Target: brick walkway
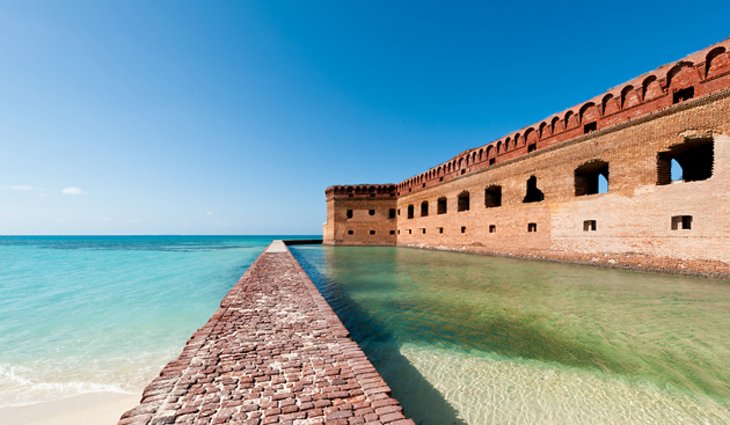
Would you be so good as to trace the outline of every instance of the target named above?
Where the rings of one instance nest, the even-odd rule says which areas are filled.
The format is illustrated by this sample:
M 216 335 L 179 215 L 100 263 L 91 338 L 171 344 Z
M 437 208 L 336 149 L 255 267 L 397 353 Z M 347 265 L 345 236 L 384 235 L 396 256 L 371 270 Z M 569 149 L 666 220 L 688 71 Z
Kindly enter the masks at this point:
M 203 327 L 194 333 L 178 358 L 167 364 L 158 378 L 154 379 L 144 391 L 140 405 L 124 414 L 118 425 L 167 424 L 264 424 L 278 423 L 299 424 L 414 424 L 406 419 L 398 402 L 390 396 L 390 389 L 370 363 L 292 255 L 282 243 L 273 243 L 255 262 L 222 301 L 220 307 Z

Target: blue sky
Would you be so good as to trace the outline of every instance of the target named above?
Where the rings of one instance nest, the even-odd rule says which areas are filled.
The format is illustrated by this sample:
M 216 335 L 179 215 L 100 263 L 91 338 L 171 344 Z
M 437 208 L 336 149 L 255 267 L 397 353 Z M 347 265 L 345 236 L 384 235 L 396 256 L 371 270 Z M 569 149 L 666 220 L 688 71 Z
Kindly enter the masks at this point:
M 470 147 L 480 145 L 602 92 L 614 85 L 730 36 L 730 2 L 705 2 L 697 9 L 669 2 L 539 2 L 533 3 L 353 1 L 264 1 L 128 1 L 0 2 L 0 234 L 318 234 L 325 219 L 324 187 L 333 184 L 398 182 Z

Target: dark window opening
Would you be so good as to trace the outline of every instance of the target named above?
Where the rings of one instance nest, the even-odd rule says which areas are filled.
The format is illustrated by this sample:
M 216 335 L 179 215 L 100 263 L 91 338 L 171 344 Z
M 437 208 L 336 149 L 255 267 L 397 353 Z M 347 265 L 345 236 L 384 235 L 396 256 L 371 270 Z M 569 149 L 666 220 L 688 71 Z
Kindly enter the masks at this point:
M 400 235 L 400 229 L 398 229 L 397 232 L 398 235 Z
M 537 223 L 528 223 L 528 232 L 533 233 L 533 232 L 537 232 Z
M 429 214 L 429 205 L 427 201 L 423 201 L 421 204 L 421 216 L 424 217 L 428 216 Z
M 683 215 L 681 216 L 673 216 L 671 220 L 672 230 L 691 230 L 693 217 L 689 215 Z
M 682 89 L 676 90 L 673 94 L 673 102 L 674 104 L 682 102 L 694 98 L 694 87 L 689 87 Z
M 528 153 L 535 151 L 537 147 L 535 143 L 533 143 L 528 145 L 527 150 Z
M 544 195 L 542 191 L 537 188 L 537 180 L 536 176 L 532 176 L 527 180 L 526 187 L 526 194 L 523 199 L 523 203 L 527 203 L 540 202 L 544 200 Z
M 425 188 L 426 187 L 426 183 L 422 183 L 422 188 Z
M 349 219 L 353 218 L 353 211 L 352 209 L 348 209 L 347 212 L 347 218 Z
M 458 212 L 467 211 L 470 209 L 470 195 L 468 191 L 462 191 L 458 196 L 457 210 Z
M 353 235 L 354 233 L 354 231 L 352 230 L 348 230 L 347 233 L 349 235 Z
M 401 210 L 399 209 L 401 208 L 397 209 L 397 215 L 400 216 L 401 214 Z
M 465 174 L 466 170 L 464 169 L 462 169 L 461 172 L 462 175 Z
M 375 211 L 374 209 L 370 209 L 368 213 L 369 213 L 370 217 L 371 216 L 375 215 Z
M 662 185 L 669 184 L 675 181 L 683 181 L 687 182 L 704 180 L 708 179 L 712 176 L 714 156 L 713 143 L 711 139 L 701 139 L 689 141 L 673 147 L 666 152 L 660 152 L 657 157 L 658 159 L 658 179 L 657 184 Z
M 389 214 L 388 218 L 391 219 L 395 219 L 396 217 L 396 209 L 392 208 L 390 209 L 389 210 Z
M 375 235 L 376 233 L 376 231 L 374 230 L 370 230 L 369 233 L 371 235 Z
M 351 193 L 347 195 L 349 196 L 348 197 L 352 198 L 353 197 L 355 196 Z
M 437 199 L 437 214 L 445 214 L 447 211 L 447 198 L 443 197 Z
M 426 234 L 426 228 L 425 228 L 420 229 L 422 230 L 422 234 Z
M 580 196 L 604 193 L 608 192 L 609 176 L 609 163 L 599 160 L 592 160 L 576 168 L 574 172 L 575 186 L 575 196 Z
M 375 193 L 371 193 L 370 196 L 371 197 L 376 197 L 376 194 Z
M 413 205 L 409 205 L 407 211 L 407 218 L 409 219 L 413 219 L 414 217 L 414 207 Z
M 439 234 L 443 234 L 444 229 L 442 228 L 444 227 L 439 227 L 438 230 Z
M 597 223 L 596 220 L 585 220 L 583 223 L 583 230 L 586 231 L 596 231 L 597 227 Z
M 391 235 L 395 235 L 395 230 L 390 230 L 389 233 Z
M 496 225 L 489 225 L 489 233 L 496 233 Z
M 485 207 L 489 208 L 498 207 L 502 206 L 502 190 L 501 186 L 495 185 L 494 186 L 490 186 L 485 189 Z
M 412 234 L 412 230 L 410 229 L 408 229 L 408 233 L 409 235 Z
M 597 122 L 593 122 L 585 124 L 583 130 L 584 130 L 584 134 L 587 134 L 593 132 L 597 130 Z
M 496 158 L 491 158 L 489 161 L 489 165 L 494 165 L 496 162 Z
M 466 227 L 464 226 L 461 227 L 461 232 L 462 234 L 466 233 Z
M 441 177 L 439 178 L 439 182 L 443 182 L 443 179 L 445 178 Z

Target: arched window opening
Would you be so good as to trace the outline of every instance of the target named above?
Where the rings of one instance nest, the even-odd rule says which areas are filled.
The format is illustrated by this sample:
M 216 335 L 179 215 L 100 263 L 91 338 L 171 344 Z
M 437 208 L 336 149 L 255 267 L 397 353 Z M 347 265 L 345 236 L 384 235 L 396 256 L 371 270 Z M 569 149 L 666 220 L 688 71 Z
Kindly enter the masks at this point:
M 564 127 L 567 131 L 570 127 L 570 123 L 571 119 L 574 114 L 572 111 L 569 111 L 565 114 L 564 119 Z
M 423 201 L 421 204 L 421 217 L 425 217 L 429 215 L 429 206 L 428 201 Z
M 458 196 L 457 211 L 459 212 L 468 211 L 470 207 L 470 195 L 468 191 L 462 191 Z
M 701 139 L 689 140 L 681 144 L 672 147 L 667 151 L 663 152 L 659 152 L 657 156 L 658 174 L 657 185 L 664 185 L 682 181 L 686 182 L 697 181 L 709 179 L 713 174 L 714 151 L 713 140 L 709 138 L 707 139 Z
M 575 169 L 574 173 L 575 185 L 575 196 L 581 196 L 604 193 L 608 192 L 609 166 L 607 162 L 600 160 L 595 160 L 587 162 Z
M 502 187 L 498 185 L 493 185 L 485 188 L 485 207 L 490 208 L 496 207 L 500 207 L 502 203 Z
M 559 121 L 560 121 L 558 117 L 554 117 L 551 122 L 551 135 L 554 135 L 558 129 L 558 125 Z
M 437 214 L 443 214 L 447 213 L 447 199 L 446 197 L 442 197 L 437 199 Z
M 500 141 L 497 143 L 496 150 L 496 154 L 499 155 L 501 153 L 502 149 L 502 141 Z
M 622 89 L 621 94 L 621 107 L 622 109 L 626 107 L 627 105 L 627 99 L 630 93 L 634 88 L 633 86 L 629 85 Z
M 536 176 L 532 176 L 527 180 L 526 187 L 526 194 L 523 199 L 523 203 L 529 203 L 540 202 L 544 200 L 544 194 L 537 186 L 537 180 Z
M 705 76 L 706 78 L 717 72 L 723 65 L 727 65 L 727 55 L 723 56 L 725 57 L 720 56 L 726 53 L 725 47 L 717 47 L 709 52 L 706 57 L 705 64 Z M 719 56 L 721 58 L 716 60 Z M 722 59 L 726 59 L 723 62 Z
M 414 207 L 411 203 L 411 205 L 408 205 L 407 216 L 408 219 L 413 219 L 414 217 Z

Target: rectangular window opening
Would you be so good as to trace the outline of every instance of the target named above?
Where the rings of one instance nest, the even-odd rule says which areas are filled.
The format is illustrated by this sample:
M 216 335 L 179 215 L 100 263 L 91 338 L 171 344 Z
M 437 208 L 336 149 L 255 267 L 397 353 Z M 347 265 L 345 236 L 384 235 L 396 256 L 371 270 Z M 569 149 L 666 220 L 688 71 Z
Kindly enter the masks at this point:
M 583 196 L 603 193 L 607 193 L 609 188 L 609 163 L 602 160 L 592 160 L 583 164 L 574 170 L 574 180 L 575 196 Z
M 438 232 L 439 234 L 443 234 L 444 230 L 444 228 L 442 227 L 438 227 Z
M 370 230 L 369 233 L 371 235 L 375 235 L 376 233 L 376 231 L 374 230 Z
M 390 230 L 389 233 L 391 235 L 395 235 L 395 230 Z
M 584 134 L 587 134 L 592 132 L 597 131 L 597 122 L 592 122 L 584 125 L 583 130 L 584 130 Z
M 673 146 L 666 151 L 657 153 L 657 185 L 665 185 L 677 182 L 686 182 L 706 180 L 712 177 L 713 172 L 714 154 L 714 144 L 712 139 L 699 139 L 695 140 L 690 140 L 678 145 Z
M 352 209 L 348 209 L 346 213 L 347 213 L 347 217 L 348 219 L 352 219 L 353 217 L 353 211 Z
M 354 233 L 354 231 L 352 230 L 348 230 L 347 233 L 349 235 L 353 235 Z
M 395 219 L 396 217 L 396 209 L 392 208 L 390 209 L 389 210 L 389 214 L 388 218 L 391 219 Z
M 374 216 L 375 215 L 375 211 L 374 209 L 370 209 L 368 212 L 370 216 Z
M 422 234 L 426 234 L 426 228 L 422 228 L 422 230 L 421 228 Z
M 447 198 L 443 197 L 437 200 L 437 214 L 445 214 L 447 211 Z
M 528 145 L 528 147 L 527 152 L 529 153 L 535 151 L 536 149 L 537 148 L 535 143 Z
M 461 226 L 461 232 L 462 234 L 466 233 L 466 226 Z
M 676 90 L 673 94 L 673 103 L 675 104 L 680 103 L 693 98 L 694 96 L 694 87 L 687 87 L 687 88 Z
M 528 223 L 528 232 L 532 233 L 537 232 L 537 223 Z
M 413 219 L 414 217 L 414 207 L 413 205 L 409 205 L 407 209 L 407 218 L 409 219 Z
M 489 233 L 496 233 L 496 225 L 489 225 Z
M 597 223 L 596 220 L 585 220 L 583 223 L 583 230 L 587 232 L 588 231 L 596 231 L 597 227 Z
M 501 186 L 490 186 L 485 189 L 485 207 L 487 208 L 500 207 L 502 203 L 502 190 Z
M 683 215 L 679 216 L 673 216 L 671 222 L 672 230 L 691 230 L 692 226 L 693 216 L 689 215 Z

